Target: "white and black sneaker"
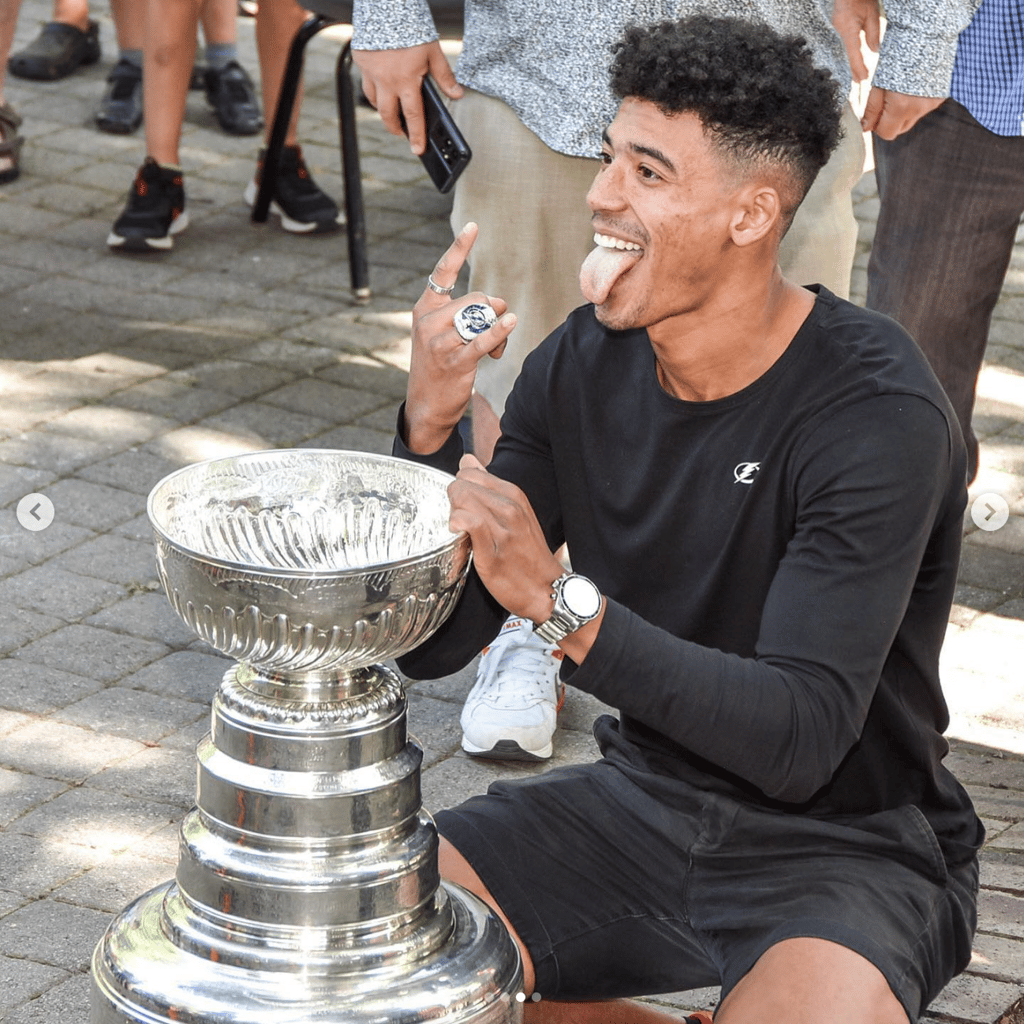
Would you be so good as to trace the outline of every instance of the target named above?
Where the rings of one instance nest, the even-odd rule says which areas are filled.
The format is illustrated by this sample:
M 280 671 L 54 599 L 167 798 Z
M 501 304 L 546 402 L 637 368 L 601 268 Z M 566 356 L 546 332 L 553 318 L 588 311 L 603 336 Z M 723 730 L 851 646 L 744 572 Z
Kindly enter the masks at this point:
M 478 667 L 477 680 L 466 699 L 460 720 L 463 731 L 462 748 L 472 755 L 497 759 L 543 761 L 551 757 L 558 712 L 564 702 L 565 691 L 558 674 L 563 654 L 557 645 L 549 645 L 536 635 L 529 620 L 511 616 L 503 626 L 500 634 L 484 651 Z
M 184 230 L 188 224 L 183 183 L 183 171 L 179 168 L 159 165 L 152 157 L 147 157 L 137 173 L 129 193 L 125 209 L 115 222 L 106 243 L 113 248 L 139 252 L 170 250 L 173 245 L 173 236 Z
M 303 159 L 300 146 L 285 146 L 282 151 L 277 180 L 269 211 L 281 218 L 282 227 L 291 233 L 314 234 L 335 231 L 345 223 L 345 217 L 333 200 L 323 192 L 312 178 Z M 255 205 L 266 151 L 261 149 L 256 175 L 245 190 L 244 198 L 250 206 Z

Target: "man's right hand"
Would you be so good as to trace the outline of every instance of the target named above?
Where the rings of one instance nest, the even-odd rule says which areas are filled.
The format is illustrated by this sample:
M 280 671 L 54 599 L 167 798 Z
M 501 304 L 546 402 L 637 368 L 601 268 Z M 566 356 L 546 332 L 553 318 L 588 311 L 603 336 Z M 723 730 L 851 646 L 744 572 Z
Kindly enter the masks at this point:
M 363 90 L 370 102 L 375 106 L 388 130 L 396 135 L 404 135 L 400 115 L 404 116 L 412 152 L 418 156 L 426 150 L 426 126 L 421 93 L 422 80 L 429 73 L 443 93 L 452 99 L 460 98 L 465 91 L 457 81 L 437 40 L 411 47 L 388 50 L 353 50 L 353 59 L 361 71 Z
M 881 15 L 878 0 L 835 0 L 832 19 L 833 25 L 841 39 L 847 54 L 854 80 L 860 82 L 869 78 L 870 74 L 861 49 L 861 32 L 868 47 L 874 53 L 879 53 L 881 34 Z
M 414 454 L 432 454 L 441 448 L 469 406 L 478 363 L 484 356 L 499 357 L 517 321 L 503 300 L 473 292 L 455 300 L 435 292 L 427 286 L 413 309 L 412 345 L 404 424 L 404 438 L 407 446 Z M 471 223 L 465 226 L 436 265 L 430 276 L 438 287 L 447 288 L 454 285 L 477 237 L 478 225 Z M 498 322 L 466 343 L 454 327 L 454 316 L 462 308 L 472 303 L 488 303 L 498 315 Z

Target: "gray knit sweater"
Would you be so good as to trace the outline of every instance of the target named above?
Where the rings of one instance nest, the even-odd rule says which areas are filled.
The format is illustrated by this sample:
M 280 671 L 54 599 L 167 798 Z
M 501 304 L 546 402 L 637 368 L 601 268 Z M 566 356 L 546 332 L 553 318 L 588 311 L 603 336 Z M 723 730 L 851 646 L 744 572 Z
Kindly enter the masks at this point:
M 831 71 L 847 93 L 851 83 L 850 69 L 840 39 L 831 24 L 832 0 L 598 0 L 466 0 L 464 48 L 455 71 L 461 84 L 505 101 L 537 136 L 556 151 L 575 156 L 599 156 L 601 131 L 612 121 L 618 104 L 608 88 L 609 48 L 628 23 L 646 24 L 694 13 L 739 16 L 762 21 L 781 31 L 805 36 L 821 66 Z M 958 33 L 966 26 L 979 0 L 886 0 L 888 25 L 874 81 L 877 86 L 913 95 L 948 96 Z M 394 49 L 432 41 L 437 35 L 426 0 L 354 0 L 354 48 L 368 50 Z

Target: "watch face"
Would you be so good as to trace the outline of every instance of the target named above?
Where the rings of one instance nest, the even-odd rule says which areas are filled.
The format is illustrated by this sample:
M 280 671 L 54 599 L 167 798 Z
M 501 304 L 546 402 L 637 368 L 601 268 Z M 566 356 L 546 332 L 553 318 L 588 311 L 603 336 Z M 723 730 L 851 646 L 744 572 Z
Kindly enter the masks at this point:
M 570 576 L 563 585 L 561 592 L 563 602 L 571 613 L 581 618 L 590 618 L 596 615 L 600 608 L 601 600 L 600 594 L 595 585 L 587 579 L 576 576 Z

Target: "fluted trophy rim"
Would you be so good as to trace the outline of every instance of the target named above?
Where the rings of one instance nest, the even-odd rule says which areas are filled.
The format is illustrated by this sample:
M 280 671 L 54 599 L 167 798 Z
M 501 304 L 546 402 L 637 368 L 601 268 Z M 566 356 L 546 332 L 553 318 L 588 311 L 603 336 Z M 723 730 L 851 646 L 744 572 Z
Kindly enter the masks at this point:
M 147 518 L 158 540 L 191 559 L 211 566 L 236 572 L 257 573 L 264 577 L 300 580 L 307 579 L 325 582 L 386 571 L 390 572 L 431 560 L 468 542 L 468 534 L 465 530 L 454 531 L 443 542 L 404 557 L 333 569 L 318 567 L 256 565 L 203 551 L 182 542 L 170 534 L 160 523 L 156 508 L 159 494 L 180 477 L 220 464 L 242 463 L 272 456 L 282 457 L 289 455 L 351 457 L 382 463 L 402 463 L 401 458 L 357 450 L 325 448 L 271 448 L 229 456 L 217 456 L 191 463 L 169 473 L 156 483 L 147 497 Z M 417 463 L 407 463 L 419 473 L 449 483 L 455 479 L 453 475 L 443 470 Z

